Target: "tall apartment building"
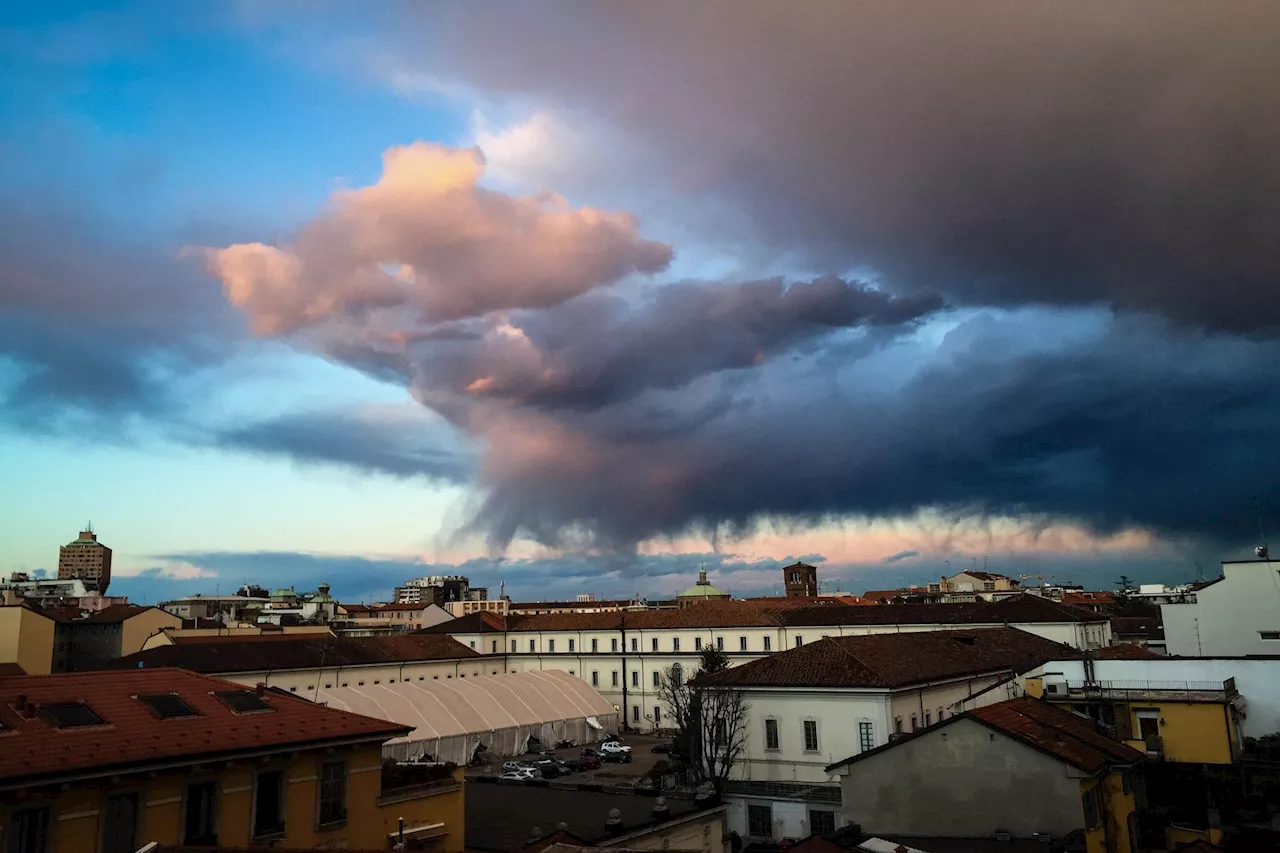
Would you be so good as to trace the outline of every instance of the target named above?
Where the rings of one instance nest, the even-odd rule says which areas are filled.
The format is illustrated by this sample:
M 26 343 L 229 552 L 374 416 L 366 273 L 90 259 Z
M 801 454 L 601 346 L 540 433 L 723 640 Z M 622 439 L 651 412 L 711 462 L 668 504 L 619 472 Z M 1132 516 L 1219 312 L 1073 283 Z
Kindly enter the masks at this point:
M 59 549 L 58 580 L 81 579 L 89 587 L 105 594 L 110 582 L 111 574 L 112 550 L 99 542 L 95 533 L 91 530 L 80 531 L 78 538 Z
M 462 576 L 429 576 L 409 580 L 402 586 L 395 588 L 395 604 L 429 604 L 434 603 L 443 606 L 450 602 L 472 600 L 469 595 L 469 578 Z M 483 590 L 487 597 L 487 589 Z

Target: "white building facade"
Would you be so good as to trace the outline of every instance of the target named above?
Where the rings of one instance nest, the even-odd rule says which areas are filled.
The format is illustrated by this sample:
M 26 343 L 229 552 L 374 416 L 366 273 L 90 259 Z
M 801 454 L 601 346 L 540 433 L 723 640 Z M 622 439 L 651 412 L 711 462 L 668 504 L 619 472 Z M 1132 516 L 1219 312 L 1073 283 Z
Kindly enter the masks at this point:
M 1168 656 L 1207 656 L 1280 655 L 1280 561 L 1265 559 L 1223 562 L 1221 579 L 1188 594 L 1186 602 L 1165 604 L 1161 608 Z

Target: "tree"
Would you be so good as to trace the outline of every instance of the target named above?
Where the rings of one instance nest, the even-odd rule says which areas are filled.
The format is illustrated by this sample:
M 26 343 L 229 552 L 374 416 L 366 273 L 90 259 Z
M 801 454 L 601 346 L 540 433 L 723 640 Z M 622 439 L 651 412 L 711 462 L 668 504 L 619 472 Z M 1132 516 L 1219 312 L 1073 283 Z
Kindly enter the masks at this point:
M 719 794 L 723 791 L 733 767 L 745 751 L 748 706 L 741 692 L 733 687 L 709 685 L 706 678 L 729 668 L 729 657 L 708 643 L 700 652 L 700 669 L 686 676 L 680 663 L 673 664 L 660 677 L 658 694 L 676 731 L 672 752 L 672 762 L 685 770 L 694 786 L 709 781 Z

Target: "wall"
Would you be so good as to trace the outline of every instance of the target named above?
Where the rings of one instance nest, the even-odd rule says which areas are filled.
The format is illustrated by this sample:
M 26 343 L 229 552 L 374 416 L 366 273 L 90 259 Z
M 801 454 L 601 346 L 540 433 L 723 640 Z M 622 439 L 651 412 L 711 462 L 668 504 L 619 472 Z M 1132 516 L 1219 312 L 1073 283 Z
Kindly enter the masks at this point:
M 859 824 L 870 834 L 990 838 L 996 829 L 1009 830 L 1015 837 L 1029 837 L 1033 832 L 1048 831 L 1058 838 L 1083 825 L 1079 775 L 1060 762 L 967 718 L 904 741 L 895 747 L 842 769 L 842 819 Z
M 444 680 L 502 673 L 502 660 L 493 658 L 472 658 L 463 660 L 404 662 L 357 666 L 313 668 L 309 669 L 224 673 L 210 673 L 226 680 L 250 686 L 260 683 L 305 695 L 319 688 L 381 683 L 388 684 L 411 680 Z
M 1161 607 L 1168 655 L 1205 656 L 1280 655 L 1280 640 L 1263 640 L 1259 633 L 1263 631 L 1280 631 L 1280 561 L 1223 562 L 1223 579 L 1196 592 L 1197 603 L 1167 604 Z
M 897 730 L 897 722 L 901 719 L 901 732 L 908 733 L 912 731 L 911 719 L 914 714 L 919 728 L 941 721 L 945 716 L 952 716 L 951 706 L 967 699 L 974 694 L 1011 675 L 1011 671 L 1000 674 L 994 674 L 958 680 L 917 689 L 894 692 L 891 707 L 892 725 L 889 732 Z
M 1245 716 L 1241 725 L 1242 736 L 1251 737 L 1280 732 L 1280 659 L 1199 658 L 1195 659 L 1156 658 L 1137 660 L 1106 660 L 1093 662 L 1094 676 L 1099 681 L 1210 681 L 1221 682 L 1234 677 L 1237 690 L 1245 701 Z M 1082 661 L 1054 661 L 1026 674 L 1023 680 L 1028 680 L 1041 673 L 1058 673 L 1071 682 L 1084 681 L 1084 667 Z
M 124 620 L 120 643 L 119 655 L 123 656 L 135 653 L 142 650 L 148 638 L 159 633 L 164 629 L 179 629 L 183 626 L 181 618 L 157 608 L 151 608 Z
M 678 819 L 654 829 L 626 835 L 600 843 L 599 847 L 618 847 L 630 850 L 663 850 L 698 851 L 702 853 L 722 853 L 726 850 L 725 837 L 725 808 L 717 809 L 699 813 L 682 821 Z
M 1160 731 L 1166 760 L 1175 762 L 1229 764 L 1233 762 L 1233 741 L 1235 730 L 1228 708 L 1224 704 L 1204 703 L 1179 703 L 1160 701 L 1135 700 L 1127 709 L 1135 739 L 1124 741 L 1136 749 L 1145 750 L 1145 742 L 1135 736 L 1140 732 L 1136 708 L 1155 709 L 1161 722 Z
M 886 743 L 891 730 L 888 691 L 880 689 L 856 690 L 780 690 L 746 689 L 744 693 L 749 706 L 744 759 L 734 768 L 734 778 L 756 781 L 805 782 L 835 784 L 836 780 L 825 772 L 825 766 L 859 752 L 859 722 L 871 722 L 876 745 Z M 803 720 L 815 720 L 818 728 L 818 752 L 804 751 Z M 769 718 L 778 721 L 779 749 L 766 750 L 766 722 Z
M 112 782 L 92 780 L 55 793 L 52 800 L 35 795 L 0 800 L 0 818 L 7 827 L 10 809 L 25 804 L 50 806 L 52 838 L 49 853 L 88 853 L 98 849 L 103 831 L 103 805 L 108 794 L 137 792 L 141 802 L 137 846 L 153 841 L 176 846 L 180 842 L 186 782 L 214 778 L 218 779 L 218 844 L 227 847 L 249 847 L 250 841 L 253 783 L 256 770 L 284 767 L 288 776 L 285 789 L 286 836 L 275 843 L 280 848 L 320 848 L 387 849 L 387 834 L 396 831 L 398 818 L 404 816 L 407 826 L 443 821 L 450 832 L 436 849 L 459 852 L 464 846 L 463 794 L 460 771 L 457 786 L 445 785 L 407 799 L 396 795 L 395 802 L 381 803 L 381 748 L 376 745 L 352 749 L 303 752 L 274 763 L 236 762 L 225 765 L 214 775 L 205 776 L 200 767 L 188 768 L 183 772 L 116 777 Z M 318 761 L 337 756 L 348 761 L 347 803 L 348 819 L 343 825 L 321 831 L 316 826 Z
M 19 605 L 0 606 L 0 662 L 17 663 L 29 674 L 47 674 L 52 671 L 55 624 L 51 619 Z

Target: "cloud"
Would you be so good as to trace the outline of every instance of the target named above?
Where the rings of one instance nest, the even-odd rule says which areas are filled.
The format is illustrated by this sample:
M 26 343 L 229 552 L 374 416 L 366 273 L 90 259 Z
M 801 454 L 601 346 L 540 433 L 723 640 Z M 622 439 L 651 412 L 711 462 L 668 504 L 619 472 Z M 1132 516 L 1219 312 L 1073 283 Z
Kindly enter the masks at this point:
M 607 174 L 633 174 L 636 191 L 666 204 L 669 217 L 691 212 L 705 236 L 765 245 L 811 269 L 878 268 L 896 288 L 930 287 L 975 304 L 1094 303 L 1161 312 L 1184 323 L 1234 330 L 1275 330 L 1280 324 L 1280 244 L 1271 238 L 1280 219 L 1280 123 L 1271 81 L 1280 77 L 1280 57 L 1269 36 L 1280 24 L 1280 7 L 1060 3 L 986 4 L 980 9 L 949 3 L 859 5 L 830 0 L 781 11 L 769 0 L 693 4 L 506 4 L 502 15 L 476 15 L 462 8 L 413 6 L 386 25 L 379 46 L 405 70 L 446 77 L 490 98 L 549 105 L 605 119 L 647 155 L 593 150 L 578 165 Z M 666 168 L 635 171 L 655 151 Z M 715 219 L 694 199 L 721 199 Z
M 904 550 L 885 557 L 880 561 L 886 564 L 890 564 L 917 557 L 919 556 L 919 552 L 915 550 Z
M 283 247 L 244 243 L 206 252 L 210 270 L 223 282 L 229 301 L 246 311 L 258 333 L 277 334 L 313 325 L 334 314 L 408 305 L 434 322 L 481 315 L 494 310 L 552 305 L 633 273 L 655 273 L 665 268 L 673 257 L 669 246 L 639 238 L 637 221 L 629 215 L 587 208 L 573 209 L 557 196 L 515 197 L 478 187 L 485 163 L 478 151 L 458 150 L 421 142 L 386 151 L 381 179 L 373 186 L 335 193 L 330 210 L 304 227 L 291 243 Z

